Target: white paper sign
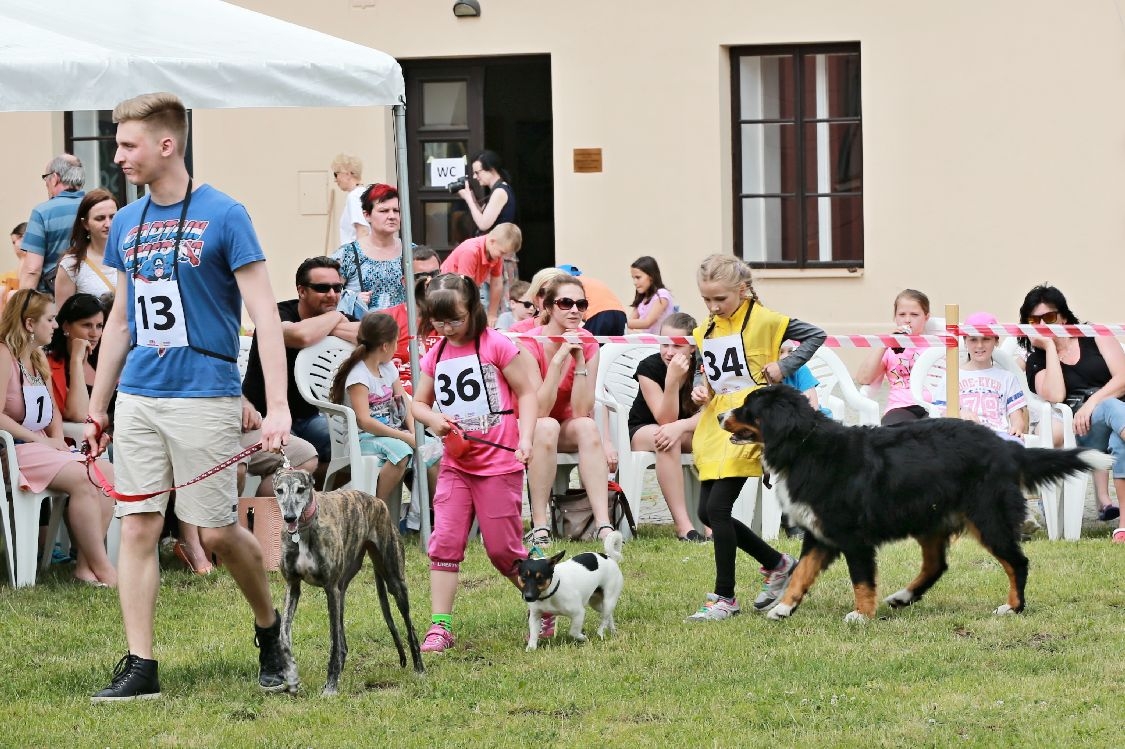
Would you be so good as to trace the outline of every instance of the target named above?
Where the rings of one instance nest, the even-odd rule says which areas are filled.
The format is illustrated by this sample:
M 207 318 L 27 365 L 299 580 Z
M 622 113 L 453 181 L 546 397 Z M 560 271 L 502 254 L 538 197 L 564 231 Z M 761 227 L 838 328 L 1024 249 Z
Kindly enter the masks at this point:
M 465 157 L 459 158 L 434 158 L 429 161 L 430 174 L 429 185 L 435 187 L 443 187 L 465 176 L 466 170 L 466 162 Z

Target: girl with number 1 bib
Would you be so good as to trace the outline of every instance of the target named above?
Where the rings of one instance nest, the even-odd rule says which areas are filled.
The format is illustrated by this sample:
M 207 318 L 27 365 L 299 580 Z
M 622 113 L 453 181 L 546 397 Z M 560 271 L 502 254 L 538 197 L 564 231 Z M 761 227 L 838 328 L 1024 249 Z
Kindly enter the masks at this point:
M 473 519 L 477 519 L 487 554 L 493 565 L 515 584 L 517 563 L 528 556 L 522 541 L 522 493 L 524 469 L 530 453 L 538 406 L 532 374 L 533 361 L 501 333 L 490 328 L 474 281 L 458 274 L 442 274 L 433 279 L 426 294 L 433 329 L 446 337 L 425 355 L 412 409 L 415 418 L 444 440 L 446 446 L 434 497 L 434 526 L 428 548 L 431 566 L 432 622 L 420 650 L 440 653 L 454 646 L 452 615 L 459 574 Z
M 740 613 L 741 609 L 735 597 L 735 552 L 740 549 L 758 560 L 765 580 L 753 606 L 756 611 L 768 611 L 780 597 L 796 562 L 789 555 L 778 552 L 742 523 L 731 517 L 732 508 L 748 477 L 761 476 L 760 446 L 731 444 L 730 434 L 721 428 L 716 415 L 742 405 L 748 392 L 763 386 L 778 383 L 808 361 L 825 339 L 825 332 L 814 326 L 785 316 L 763 306 L 753 288 L 750 266 L 731 255 L 711 255 L 702 262 L 697 275 L 698 287 L 710 317 L 693 331 L 705 381 L 692 390 L 692 399 L 703 407 L 691 445 L 701 482 L 699 519 L 712 529 L 716 569 L 714 593 L 707 593 L 704 603 L 687 621 L 722 621 Z M 789 338 L 801 343 L 784 361 L 778 361 L 781 343 Z

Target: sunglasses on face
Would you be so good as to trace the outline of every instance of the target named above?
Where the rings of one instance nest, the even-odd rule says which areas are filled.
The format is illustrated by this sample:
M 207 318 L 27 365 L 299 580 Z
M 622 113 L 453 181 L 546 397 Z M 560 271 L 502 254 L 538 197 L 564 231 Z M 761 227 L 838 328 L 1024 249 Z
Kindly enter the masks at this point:
M 431 271 L 427 271 L 415 272 L 414 275 L 415 279 L 423 279 L 425 278 L 432 279 L 439 275 L 442 272 L 439 270 L 433 270 Z
M 585 312 L 589 306 L 589 301 L 585 299 L 576 300 L 566 297 L 554 299 L 553 305 L 561 310 L 567 311 L 575 307 L 581 312 Z
M 514 305 L 518 304 L 523 306 L 525 310 L 530 310 L 534 306 L 532 302 L 518 299 L 513 299 L 509 301 Z
M 342 292 L 344 288 L 344 284 L 340 283 L 311 283 L 306 287 L 316 292 L 323 294 L 333 292 L 338 294 Z
M 1057 322 L 1059 318 L 1059 314 L 1058 311 L 1049 311 L 1039 315 L 1028 314 L 1028 324 L 1037 324 L 1041 323 L 1048 324 L 1053 324 Z

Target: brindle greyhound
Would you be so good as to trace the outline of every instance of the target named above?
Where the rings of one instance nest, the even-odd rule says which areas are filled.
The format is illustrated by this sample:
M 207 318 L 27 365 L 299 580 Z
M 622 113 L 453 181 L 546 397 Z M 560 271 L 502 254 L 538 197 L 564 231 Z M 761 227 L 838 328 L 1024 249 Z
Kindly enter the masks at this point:
M 410 617 L 403 547 L 396 527 L 383 500 L 357 490 L 315 492 L 310 474 L 301 470 L 279 470 L 274 477 L 275 494 L 286 526 L 282 532 L 281 571 L 288 584 L 281 629 L 281 641 L 290 669 L 286 674 L 289 692 L 296 693 L 299 681 L 291 650 L 291 628 L 303 581 L 325 589 L 329 614 L 331 649 L 324 695 L 335 695 L 347 652 L 344 624 L 344 600 L 348 584 L 361 568 L 365 553 L 372 559 L 382 612 L 400 656 L 400 666 L 406 667 L 406 657 L 402 641 L 391 614 L 387 594 L 388 588 L 395 599 L 406 628 L 414 669 L 418 674 L 424 671 L 417 636 Z

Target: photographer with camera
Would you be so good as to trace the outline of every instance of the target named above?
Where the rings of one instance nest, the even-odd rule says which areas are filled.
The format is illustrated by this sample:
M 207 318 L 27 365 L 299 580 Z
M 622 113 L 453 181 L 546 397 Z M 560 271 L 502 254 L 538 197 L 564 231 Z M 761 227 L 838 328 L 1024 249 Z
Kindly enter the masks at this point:
M 475 155 L 471 162 L 472 177 L 484 188 L 488 191 L 485 204 L 481 207 L 465 178 L 446 187 L 452 192 L 456 191 L 468 207 L 477 229 L 477 236 L 486 234 L 499 224 L 516 222 L 516 203 L 513 190 L 508 181 L 509 177 L 500 158 L 495 152 L 486 149 Z

